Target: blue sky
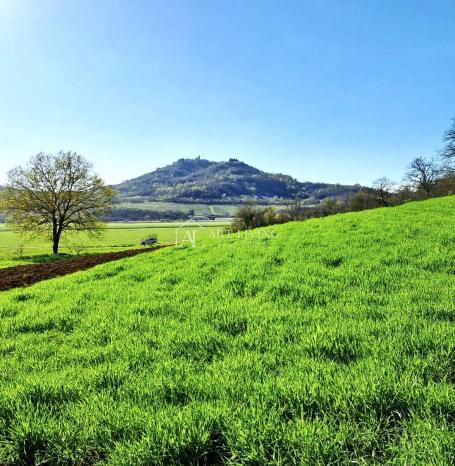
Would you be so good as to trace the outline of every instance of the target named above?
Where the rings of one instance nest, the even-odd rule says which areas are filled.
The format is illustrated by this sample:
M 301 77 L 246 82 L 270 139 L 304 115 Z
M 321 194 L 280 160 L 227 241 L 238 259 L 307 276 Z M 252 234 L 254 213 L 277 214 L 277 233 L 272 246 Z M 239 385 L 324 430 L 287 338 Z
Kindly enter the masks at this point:
M 117 182 L 155 169 L 179 158 L 201 156 L 215 161 L 235 157 L 267 171 L 288 173 L 301 180 L 368 184 L 383 174 L 400 181 L 407 164 L 414 156 L 431 155 L 441 146 L 441 137 L 455 113 L 455 2 L 451 0 L 206 0 L 0 0 L 0 182 L 6 171 L 40 151 L 53 152 L 72 149 L 89 158 L 107 182 Z

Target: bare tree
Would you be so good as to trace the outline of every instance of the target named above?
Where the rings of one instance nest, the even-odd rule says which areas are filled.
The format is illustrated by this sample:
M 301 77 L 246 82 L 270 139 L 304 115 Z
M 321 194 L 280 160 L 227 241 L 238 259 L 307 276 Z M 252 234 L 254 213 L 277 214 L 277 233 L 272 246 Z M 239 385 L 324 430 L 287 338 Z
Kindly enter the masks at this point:
M 305 208 L 300 198 L 296 198 L 289 202 L 286 206 L 285 212 L 291 221 L 301 220 L 304 216 Z
M 103 226 L 99 218 L 109 210 L 110 203 L 115 194 L 113 190 L 105 185 L 103 181 L 93 172 L 92 165 L 80 155 L 70 152 L 61 152 L 56 155 L 40 153 L 30 159 L 26 168 L 18 167 L 9 172 L 6 188 L 0 195 L 0 208 L 4 213 L 6 222 L 16 231 L 49 237 L 53 244 L 53 253 L 57 254 L 61 237 L 63 232 L 72 232 L 86 231 L 90 233 L 98 233 Z
M 326 198 L 322 203 L 320 206 L 320 210 L 323 216 L 324 215 L 334 215 L 334 214 L 342 212 L 344 207 L 342 202 L 339 201 L 333 198 Z
M 379 202 L 377 198 L 373 193 L 365 191 L 361 191 L 354 193 L 348 198 L 347 203 L 347 211 L 355 211 L 353 212 L 359 211 L 377 208 L 379 206 Z
M 391 180 L 386 177 L 381 177 L 373 182 L 373 188 L 376 192 L 381 202 L 385 207 L 390 206 L 393 193 L 394 184 Z
M 443 138 L 445 145 L 442 151 L 442 155 L 444 159 L 451 161 L 455 161 L 455 118 L 454 118 L 449 129 L 445 133 Z
M 405 180 L 413 189 L 424 191 L 428 196 L 432 191 L 440 175 L 440 170 L 434 159 L 427 160 L 422 157 L 418 157 L 412 161 L 405 176 Z

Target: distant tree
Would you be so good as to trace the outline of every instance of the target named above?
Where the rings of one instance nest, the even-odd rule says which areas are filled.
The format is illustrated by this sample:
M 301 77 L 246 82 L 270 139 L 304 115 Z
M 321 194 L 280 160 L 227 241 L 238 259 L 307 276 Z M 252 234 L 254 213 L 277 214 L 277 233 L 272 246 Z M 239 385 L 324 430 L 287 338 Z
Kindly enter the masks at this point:
M 386 177 L 383 177 L 378 179 L 373 182 L 373 188 L 376 192 L 382 204 L 387 207 L 391 204 L 391 200 L 393 196 L 392 191 L 394 187 L 394 183 Z
M 451 162 L 455 162 L 455 117 L 452 121 L 451 125 L 444 135 L 444 142 L 445 144 L 442 153 L 443 158 Z
M 86 231 L 90 233 L 98 232 L 102 227 L 100 217 L 108 212 L 110 204 L 115 194 L 113 190 L 105 185 L 101 179 L 93 173 L 92 165 L 80 155 L 70 152 L 60 152 L 56 155 L 40 153 L 30 159 L 26 168 L 18 167 L 9 172 L 6 188 L 0 195 L 0 209 L 4 214 L 6 222 L 16 231 L 45 236 L 51 240 L 53 245 L 53 253 L 58 253 L 60 240 L 63 232 L 73 232 Z
M 332 198 L 329 198 L 325 199 L 320 208 L 321 208 L 322 215 L 334 215 L 334 214 L 342 212 L 344 207 L 343 208 L 343 203 Z
M 419 197 L 415 190 L 409 186 L 410 185 L 405 182 L 404 183 L 397 187 L 397 190 L 395 194 L 395 198 L 396 204 L 401 204 L 406 202 L 419 200 Z
M 291 201 L 286 205 L 285 212 L 291 221 L 302 220 L 304 216 L 305 210 L 305 208 L 300 198 L 295 198 L 295 199 Z
M 242 231 L 282 223 L 289 221 L 289 217 L 285 214 L 272 206 L 260 207 L 251 201 L 247 201 L 242 206 L 238 208 L 234 215 L 234 219 L 229 229 L 230 232 Z
M 239 231 L 251 229 L 256 227 L 257 221 L 257 209 L 255 203 L 248 201 L 241 206 L 237 209 L 234 215 L 234 221 L 233 219 L 232 229 L 235 231 Z
M 279 215 L 276 209 L 272 206 L 268 206 L 262 210 L 262 214 L 263 218 L 264 226 L 268 225 L 272 225 L 278 223 L 280 223 L 280 220 Z
M 375 195 L 370 192 L 361 191 L 351 195 L 347 201 L 347 211 L 359 211 L 371 209 L 378 207 L 380 205 L 379 201 Z
M 448 173 L 446 172 L 443 177 L 438 180 L 431 194 L 438 197 L 455 194 L 455 176 L 454 172 Z
M 427 195 L 431 193 L 441 173 L 440 169 L 433 159 L 428 160 L 422 157 L 417 157 L 410 164 L 407 172 L 405 176 L 405 181 L 413 188 L 417 190 L 422 191 Z

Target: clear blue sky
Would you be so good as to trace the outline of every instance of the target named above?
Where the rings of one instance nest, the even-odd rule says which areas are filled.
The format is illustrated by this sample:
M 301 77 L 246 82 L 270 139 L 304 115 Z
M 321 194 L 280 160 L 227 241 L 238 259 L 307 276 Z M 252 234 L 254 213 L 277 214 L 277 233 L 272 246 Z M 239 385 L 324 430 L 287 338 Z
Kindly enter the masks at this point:
M 233 156 L 267 171 L 289 173 L 300 180 L 369 184 L 383 174 L 399 181 L 409 160 L 418 155 L 432 155 L 440 147 L 442 134 L 455 114 L 455 1 L 451 0 L 93 0 L 0 0 L 0 182 L 7 170 L 40 151 L 51 152 L 71 149 L 89 158 L 107 182 L 116 182 L 145 173 L 182 157 L 200 156 L 217 161 Z

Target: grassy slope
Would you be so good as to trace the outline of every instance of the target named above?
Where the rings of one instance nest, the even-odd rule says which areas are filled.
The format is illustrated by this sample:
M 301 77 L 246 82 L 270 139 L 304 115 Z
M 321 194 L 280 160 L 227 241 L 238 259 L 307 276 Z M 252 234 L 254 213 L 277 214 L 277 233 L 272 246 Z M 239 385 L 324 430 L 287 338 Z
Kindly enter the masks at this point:
M 92 270 L 0 295 L 0 353 L 0 464 L 49 459 L 54 464 L 210 464 L 222 460 L 237 464 L 419 464 L 452 464 L 455 460 L 455 307 L 455 197 L 275 227 L 275 236 L 234 237 L 210 241 L 197 249 L 167 250 L 97 267 Z

